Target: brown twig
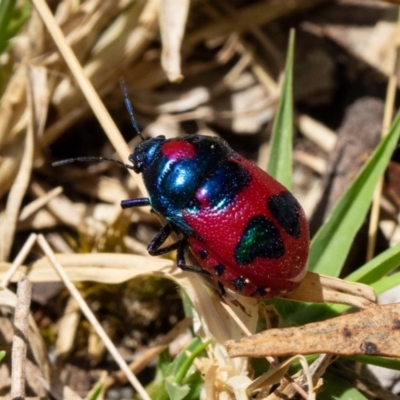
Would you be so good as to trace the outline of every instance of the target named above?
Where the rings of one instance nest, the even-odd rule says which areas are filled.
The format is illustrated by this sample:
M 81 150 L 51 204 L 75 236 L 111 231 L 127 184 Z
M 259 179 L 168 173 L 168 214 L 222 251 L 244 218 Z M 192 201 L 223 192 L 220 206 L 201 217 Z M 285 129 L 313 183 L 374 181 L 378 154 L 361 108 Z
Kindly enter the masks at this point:
M 0 223 L 0 260 L 7 260 L 11 251 L 14 236 L 16 231 L 16 227 L 22 202 L 29 184 L 33 164 L 34 152 L 34 133 L 32 112 L 30 112 L 29 122 L 24 144 L 23 154 L 19 168 L 19 170 L 8 196 L 5 216 Z M 31 93 L 28 94 L 28 106 L 31 102 Z M 33 110 L 30 106 L 29 110 Z
M 33 233 L 32 233 L 14 260 L 14 261 L 9 269 L 5 274 L 0 282 L 0 287 L 5 288 L 8 284 L 10 280 L 18 268 L 24 261 L 27 256 L 31 250 L 36 241 L 37 237 L 37 235 Z
M 17 305 L 15 310 L 14 323 L 14 332 L 12 350 L 11 396 L 13 400 L 21 400 L 25 398 L 25 379 L 26 373 L 25 369 L 27 349 L 27 340 L 28 320 L 31 297 L 31 290 L 32 286 L 27 277 L 24 274 L 18 284 L 17 295 Z

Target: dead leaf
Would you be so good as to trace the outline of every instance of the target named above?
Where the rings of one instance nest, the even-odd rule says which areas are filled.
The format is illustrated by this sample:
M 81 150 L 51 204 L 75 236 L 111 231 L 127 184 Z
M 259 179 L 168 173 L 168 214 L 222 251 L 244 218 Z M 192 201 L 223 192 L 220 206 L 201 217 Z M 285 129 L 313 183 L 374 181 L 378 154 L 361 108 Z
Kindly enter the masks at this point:
M 365 308 L 370 306 L 376 299 L 375 294 L 372 288 L 366 285 L 354 282 L 348 282 L 341 279 L 314 273 L 308 270 L 305 278 L 300 285 L 295 291 L 278 297 L 300 301 L 318 303 L 338 303 L 350 305 L 359 308 Z
M 400 303 L 370 307 L 357 313 L 341 316 L 321 322 L 311 323 L 300 327 L 279 329 L 272 329 L 253 336 L 234 341 L 226 341 L 228 354 L 232 357 L 244 356 L 251 357 L 284 356 L 294 354 L 308 354 L 325 353 L 345 356 L 362 355 L 375 355 L 391 357 L 400 357 Z

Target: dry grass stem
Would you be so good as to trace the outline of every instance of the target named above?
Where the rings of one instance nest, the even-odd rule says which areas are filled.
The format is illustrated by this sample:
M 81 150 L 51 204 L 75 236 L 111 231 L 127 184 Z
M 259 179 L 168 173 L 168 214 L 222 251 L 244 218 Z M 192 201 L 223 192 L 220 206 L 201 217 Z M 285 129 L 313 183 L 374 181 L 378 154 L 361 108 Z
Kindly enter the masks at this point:
M 298 288 L 293 292 L 279 297 L 300 301 L 304 301 L 318 303 L 330 303 L 345 304 L 359 308 L 368 308 L 376 302 L 376 297 L 374 291 L 370 286 L 358 283 L 350 282 L 341 279 L 314 273 L 308 271 L 305 278 Z
M 27 335 L 28 339 L 27 342 L 30 346 L 30 349 L 37 364 L 41 372 L 41 376 L 45 384 L 50 388 L 50 384 L 47 382 L 50 382 L 50 365 L 47 358 L 47 350 L 44 344 L 43 339 L 39 330 L 32 316 L 28 315 L 29 328 L 27 331 Z M 12 292 L 6 288 L 0 291 L 0 302 L 1 306 L 9 309 L 14 312 L 17 305 L 17 296 Z
M 290 3 L 275 2 L 271 4 L 262 2 L 253 4 L 242 10 L 241 17 L 243 20 L 252 21 L 252 25 L 261 26 L 286 15 L 288 15 L 296 11 L 304 10 L 322 2 L 322 0 L 307 0 L 303 1 L 295 0 Z M 200 42 L 211 40 L 217 37 L 226 36 L 230 31 L 234 30 L 240 33 L 244 33 L 244 27 L 235 25 L 234 22 L 229 19 L 217 20 L 213 23 L 201 27 L 198 31 L 188 34 L 185 43 L 187 44 L 193 45 Z
M 390 128 L 393 118 L 396 96 L 398 80 L 398 73 L 400 69 L 400 43 L 397 41 L 393 43 L 393 52 L 395 56 L 391 65 L 388 82 L 383 120 L 382 123 L 382 130 L 381 134 L 383 138 L 386 136 Z M 382 194 L 383 188 L 383 176 L 379 181 L 374 194 L 371 211 L 368 235 L 367 255 L 366 256 L 367 261 L 371 260 L 374 255 L 377 237 Z M 398 17 L 396 26 L 397 34 L 400 34 L 400 9 L 398 12 Z
M 64 59 L 72 73 L 97 118 L 122 160 L 128 159 L 130 152 L 118 129 L 101 100 L 98 94 L 91 83 L 86 77 L 82 67 L 67 42 L 61 30 L 57 24 L 47 4 L 44 0 L 32 0 L 45 25 L 46 25 Z M 136 174 L 132 175 L 143 192 L 145 192 L 143 184 Z
M 30 106 L 30 121 L 26 135 L 22 159 L 17 176 L 8 196 L 6 210 L 0 221 L 0 260 L 7 260 L 11 250 L 12 245 L 21 204 L 25 195 L 29 182 L 33 163 L 34 149 L 34 135 L 32 103 L 33 102 L 29 101 Z
M 80 308 L 78 303 L 74 297 L 70 297 L 65 308 L 64 315 L 60 319 L 57 326 L 57 337 L 55 345 L 55 353 L 58 360 L 62 360 L 64 358 L 69 355 L 73 348 L 75 340 L 75 336 L 81 316 Z
M 312 118 L 308 116 L 303 114 L 299 114 L 296 119 L 297 125 L 302 134 L 314 143 L 328 154 L 333 151 L 337 141 L 337 137 L 336 133 L 329 129 L 325 126 L 319 122 Z
M 83 313 L 103 342 L 114 359 L 121 369 L 127 376 L 128 380 L 142 398 L 146 400 L 150 400 L 150 398 L 143 387 L 131 371 L 106 333 L 88 306 L 79 292 L 73 284 L 56 258 L 50 247 L 45 239 L 42 235 L 38 235 L 38 242 L 45 254 L 49 259 L 69 291 L 78 303 Z
M 27 333 L 28 329 L 28 321 L 31 299 L 31 284 L 26 276 L 22 276 L 18 284 L 17 295 L 17 303 L 14 316 L 14 333 L 12 349 L 11 397 L 14 399 L 25 399 L 25 384 L 26 372 L 25 368 L 28 339 Z
M 248 387 L 248 394 L 259 388 L 271 386 L 281 382 L 280 386 L 278 389 L 277 394 L 274 392 L 266 398 L 270 400 L 279 398 L 280 388 L 283 387 L 285 388 L 290 387 L 293 394 L 300 394 L 302 398 L 310 400 L 315 399 L 315 396 L 313 380 L 310 373 L 310 369 L 306 360 L 302 355 L 296 355 L 298 356 L 291 357 L 278 365 L 272 366 L 268 372 L 255 379 Z M 299 378 L 294 379 L 287 374 L 287 372 L 291 364 L 296 361 L 299 361 L 303 367 L 302 371 L 306 380 L 304 383 Z M 302 385 L 304 386 L 308 384 L 309 391 L 308 393 L 303 389 Z
M 239 26 L 245 31 L 251 32 L 251 33 L 259 42 L 263 49 L 266 53 L 271 55 L 274 62 L 275 66 L 278 70 L 282 70 L 284 66 L 284 60 L 281 54 L 277 48 L 264 32 L 260 28 L 259 26 L 253 24 L 253 20 L 247 20 L 241 15 L 236 12 L 227 1 L 223 0 L 218 0 L 218 4 L 223 8 L 232 19 L 235 25 L 235 26 Z
M 327 164 L 326 160 L 322 158 L 308 153 L 300 150 L 295 150 L 293 153 L 294 160 L 295 160 L 308 167 L 318 174 L 323 175 L 326 173 L 327 168 Z
M 29 237 L 9 268 L 4 274 L 2 278 L 0 283 L 0 287 L 4 288 L 7 287 L 9 282 L 18 268 L 22 264 L 36 242 L 37 238 L 36 234 L 32 233 Z
M 62 193 L 63 189 L 60 185 L 42 196 L 33 201 L 29 204 L 24 207 L 21 212 L 19 216 L 19 221 L 23 221 L 27 219 L 36 212 L 43 207 L 49 202 L 58 196 Z
M 163 0 L 161 3 L 159 20 L 161 37 L 163 44 L 161 59 L 162 66 L 171 82 L 181 81 L 183 78 L 181 71 L 181 46 L 188 14 L 190 2 L 189 0 L 177 0 L 172 3 L 167 0 Z

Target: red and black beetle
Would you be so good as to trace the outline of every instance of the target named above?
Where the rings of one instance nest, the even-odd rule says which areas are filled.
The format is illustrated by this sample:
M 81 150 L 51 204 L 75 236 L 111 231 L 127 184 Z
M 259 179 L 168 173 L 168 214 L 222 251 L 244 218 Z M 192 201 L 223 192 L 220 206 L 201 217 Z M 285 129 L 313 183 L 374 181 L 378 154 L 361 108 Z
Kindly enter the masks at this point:
M 134 172 L 141 173 L 150 197 L 125 200 L 121 203 L 122 208 L 150 205 L 154 211 L 163 216 L 168 222 L 147 247 L 151 255 L 159 255 L 177 249 L 177 264 L 181 269 L 209 274 L 224 286 L 243 295 L 261 299 L 275 296 L 295 290 L 305 276 L 309 245 L 309 230 L 304 212 L 296 199 L 287 189 L 265 172 L 233 151 L 224 140 L 214 137 L 191 135 L 184 138 L 168 139 L 163 136 L 145 140 L 137 146 L 129 158 Z M 185 252 L 189 245 L 201 267 L 188 266 L 185 261 Z M 182 238 L 172 245 L 161 247 L 173 230 Z

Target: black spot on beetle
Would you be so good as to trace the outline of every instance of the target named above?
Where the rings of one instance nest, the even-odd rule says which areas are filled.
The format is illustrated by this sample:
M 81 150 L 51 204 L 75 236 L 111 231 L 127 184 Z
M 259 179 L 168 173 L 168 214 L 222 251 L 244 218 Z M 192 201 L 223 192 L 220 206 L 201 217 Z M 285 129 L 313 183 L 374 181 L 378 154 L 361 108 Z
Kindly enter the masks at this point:
M 218 167 L 208 179 L 204 183 L 201 187 L 201 192 L 206 194 L 209 202 L 214 208 L 223 209 L 229 206 L 240 192 L 250 184 L 251 180 L 251 175 L 244 167 L 237 163 L 225 159 Z
M 207 258 L 208 256 L 208 252 L 206 250 L 202 249 L 200 249 L 199 254 L 200 258 L 203 260 Z
M 400 320 L 396 319 L 393 321 L 393 329 L 398 330 L 396 329 L 400 329 Z
M 342 331 L 344 337 L 346 338 L 350 338 L 352 335 L 352 334 L 351 330 L 346 327 L 344 327 Z
M 290 192 L 286 191 L 279 194 L 270 196 L 267 201 L 267 206 L 269 210 L 272 215 L 279 223 L 282 227 L 285 232 L 291 236 L 295 238 L 299 238 L 301 234 L 300 208 L 299 204 L 295 198 Z
M 268 289 L 263 287 L 259 287 L 252 293 L 251 294 L 252 297 L 262 297 L 266 296 L 269 291 Z
M 375 343 L 366 341 L 368 342 L 364 342 L 361 347 L 364 354 L 370 355 L 379 354 L 379 351 L 377 346 Z
M 243 290 L 247 284 L 246 280 L 242 277 L 238 277 L 232 281 L 233 284 L 236 290 L 237 291 L 239 292 Z
M 214 268 L 215 271 L 218 277 L 220 277 L 224 274 L 226 267 L 221 264 L 217 264 Z
M 235 249 L 234 255 L 236 261 L 239 265 L 248 264 L 258 257 L 277 259 L 283 256 L 285 252 L 285 249 L 283 241 L 279 231 L 272 221 L 263 216 L 254 216 L 248 223 Z

